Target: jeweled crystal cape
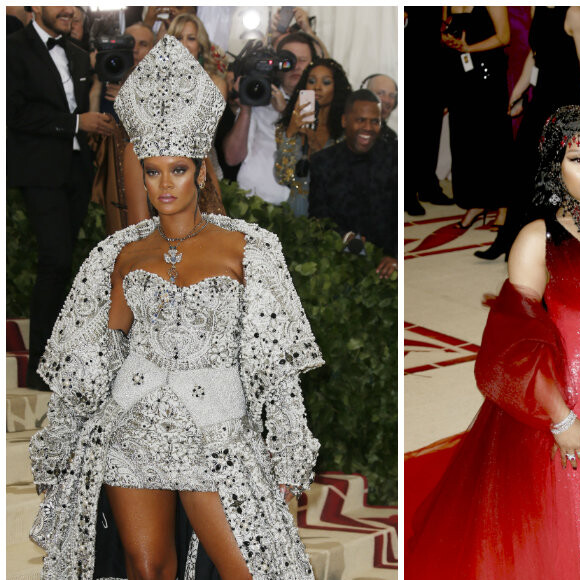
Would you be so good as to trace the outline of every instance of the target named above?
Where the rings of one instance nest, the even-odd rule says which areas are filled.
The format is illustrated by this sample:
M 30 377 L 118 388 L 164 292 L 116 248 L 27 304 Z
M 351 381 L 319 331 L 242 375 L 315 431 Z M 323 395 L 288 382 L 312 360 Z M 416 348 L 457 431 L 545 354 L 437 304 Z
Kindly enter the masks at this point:
M 102 482 L 107 445 L 114 427 L 115 403 L 110 396 L 111 383 L 125 356 L 122 333 L 108 329 L 111 288 L 110 277 L 118 254 L 125 245 L 152 234 L 157 222 L 153 218 L 115 233 L 95 247 L 80 269 L 56 323 L 38 370 L 53 391 L 48 410 L 48 425 L 32 437 L 30 448 L 34 481 L 45 494 L 30 537 L 46 550 L 43 573 L 44 580 L 92 579 L 95 562 L 97 504 Z M 277 236 L 255 225 L 223 216 L 207 215 L 207 220 L 223 228 L 242 232 L 247 237 L 243 263 L 245 279 L 241 318 L 240 375 L 246 400 L 248 421 L 257 433 L 268 431 L 266 443 L 277 483 L 289 484 L 297 494 L 310 485 L 319 444 L 309 431 L 297 377 L 299 373 L 322 365 L 323 361 L 289 274 Z M 277 579 L 300 580 L 313 577 L 306 556 L 296 552 L 298 539 L 291 523 L 273 501 L 266 508 L 270 514 L 275 512 L 284 529 L 272 530 L 271 545 L 288 544 L 279 557 L 271 550 L 262 550 L 257 546 L 240 546 L 255 579 Z M 220 494 L 228 520 L 241 526 L 239 501 L 228 501 L 227 493 Z M 193 579 L 197 542 L 194 535 L 188 553 L 186 579 Z M 228 489 L 226 457 L 216 454 L 216 467 L 223 459 L 224 489 Z M 286 564 L 292 554 L 301 561 Z M 286 538 L 293 538 L 293 547 Z

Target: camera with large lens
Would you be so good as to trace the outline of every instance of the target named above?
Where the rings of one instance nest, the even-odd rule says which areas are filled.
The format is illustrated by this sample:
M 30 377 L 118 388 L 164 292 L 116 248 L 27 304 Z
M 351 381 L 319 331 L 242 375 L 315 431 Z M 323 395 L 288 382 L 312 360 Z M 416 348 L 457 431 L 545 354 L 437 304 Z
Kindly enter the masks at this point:
M 230 67 L 236 78 L 240 77 L 239 90 L 240 104 L 252 106 L 264 106 L 269 104 L 271 99 L 271 84 L 278 82 L 278 73 L 290 71 L 296 64 L 296 56 L 289 51 L 282 50 L 278 52 L 263 46 L 261 41 L 249 40 Z
M 97 52 L 95 69 L 100 80 L 104 82 L 118 83 L 124 79 L 128 72 L 133 66 L 133 50 L 135 41 L 133 37 L 129 35 L 119 35 L 112 37 L 99 37 L 96 42 L 96 46 Z

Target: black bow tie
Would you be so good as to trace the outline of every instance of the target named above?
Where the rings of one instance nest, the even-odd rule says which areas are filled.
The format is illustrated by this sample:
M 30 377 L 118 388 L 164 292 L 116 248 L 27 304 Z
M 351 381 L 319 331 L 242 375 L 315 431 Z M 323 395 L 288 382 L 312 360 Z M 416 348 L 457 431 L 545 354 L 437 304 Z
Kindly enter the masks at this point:
M 63 36 L 61 36 L 61 37 L 57 39 L 50 37 L 47 41 L 47 47 L 49 51 L 57 45 L 61 46 L 64 50 L 65 46 L 65 40 Z

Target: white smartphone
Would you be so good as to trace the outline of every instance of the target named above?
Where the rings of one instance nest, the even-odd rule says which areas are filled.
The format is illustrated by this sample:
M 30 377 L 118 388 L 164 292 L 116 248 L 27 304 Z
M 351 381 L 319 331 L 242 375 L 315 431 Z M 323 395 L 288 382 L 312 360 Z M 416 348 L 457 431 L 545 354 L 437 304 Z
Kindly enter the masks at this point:
M 315 122 L 315 94 L 314 90 L 300 90 L 299 95 L 299 105 L 306 105 L 301 112 L 302 114 L 307 113 L 312 113 L 305 117 L 303 121 L 310 124 Z

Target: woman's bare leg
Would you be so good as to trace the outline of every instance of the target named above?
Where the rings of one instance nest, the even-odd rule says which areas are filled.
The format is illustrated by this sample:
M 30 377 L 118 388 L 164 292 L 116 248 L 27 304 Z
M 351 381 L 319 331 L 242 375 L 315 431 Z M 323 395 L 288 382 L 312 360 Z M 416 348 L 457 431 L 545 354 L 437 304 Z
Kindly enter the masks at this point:
M 127 572 L 129 580 L 175 580 L 177 573 L 177 560 L 175 544 L 175 513 L 177 496 L 176 492 L 168 490 L 154 490 L 123 488 L 104 485 L 124 549 Z
M 252 576 L 241 553 L 223 509 L 221 501 L 217 492 L 180 492 L 180 499 L 190 522 L 205 550 L 218 570 L 222 580 L 251 580 Z
M 499 207 L 497 216 L 492 225 L 495 226 L 502 226 L 505 224 L 507 213 L 507 207 Z

